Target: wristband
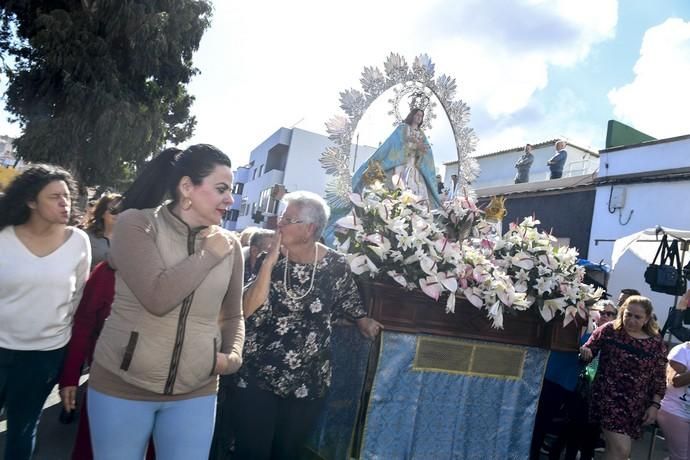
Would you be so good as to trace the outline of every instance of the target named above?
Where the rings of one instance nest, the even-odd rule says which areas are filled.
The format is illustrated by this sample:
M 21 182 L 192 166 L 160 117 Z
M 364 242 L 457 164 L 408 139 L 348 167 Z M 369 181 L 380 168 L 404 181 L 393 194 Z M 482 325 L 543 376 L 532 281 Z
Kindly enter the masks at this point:
M 651 401 L 650 404 L 652 406 L 658 409 L 662 408 L 661 407 L 660 403 L 655 401 Z

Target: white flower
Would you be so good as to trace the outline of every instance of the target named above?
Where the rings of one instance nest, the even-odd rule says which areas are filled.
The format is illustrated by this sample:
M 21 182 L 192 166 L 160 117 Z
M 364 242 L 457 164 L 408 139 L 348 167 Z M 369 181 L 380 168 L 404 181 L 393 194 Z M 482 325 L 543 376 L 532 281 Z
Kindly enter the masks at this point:
M 299 356 L 295 351 L 291 350 L 286 353 L 286 354 L 283 360 L 290 368 L 294 370 L 295 369 L 301 366 L 301 359 L 299 359 Z
M 550 293 L 551 291 L 551 282 L 550 278 L 542 277 L 537 279 L 535 287 L 539 295 L 542 295 L 548 292 Z
M 364 239 L 372 244 L 367 246 L 382 260 L 386 258 L 386 256 L 390 250 L 391 246 L 390 241 L 386 238 L 378 234 L 373 235 L 369 235 Z
M 541 276 L 541 277 L 550 275 L 552 272 L 552 270 L 548 267 L 539 265 L 538 268 L 537 266 L 539 276 Z
M 401 194 L 399 199 L 403 204 L 408 205 L 413 205 L 417 204 L 420 200 L 418 196 L 413 193 L 409 190 L 404 190 Z
M 576 306 L 570 305 L 565 308 L 563 322 L 563 327 L 565 327 L 574 319 L 576 314 L 578 313 L 578 309 Z
M 403 256 L 401 252 L 396 250 L 394 250 L 390 252 L 389 258 L 394 262 L 399 262 L 403 260 Z
M 375 209 L 378 214 L 380 218 L 387 222 L 390 220 L 392 212 L 392 207 L 390 201 L 387 200 L 383 202 L 378 204 Z
M 512 303 L 512 307 L 519 310 L 524 310 L 530 307 L 534 300 L 533 297 L 530 302 L 525 293 L 516 293 Z
M 317 313 L 322 311 L 322 305 L 319 299 L 317 298 L 314 302 L 313 301 L 309 307 L 311 312 L 313 313 Z
M 350 248 L 351 238 L 347 237 L 348 238 L 341 243 L 340 243 L 336 241 L 335 244 L 335 248 L 337 252 L 346 253 L 348 253 Z
M 391 181 L 394 186 L 398 189 L 406 189 L 405 182 L 401 176 L 401 175 L 397 174 L 393 174 L 391 178 Z
M 428 275 L 436 275 L 436 262 L 430 257 L 423 255 L 420 258 L 418 254 L 421 269 Z
M 360 207 L 360 208 L 364 207 L 364 204 L 361 195 L 356 193 L 350 193 L 349 196 L 350 200 L 354 206 Z
M 343 229 L 354 230 L 359 232 L 363 232 L 363 228 L 359 220 L 355 218 L 354 214 L 348 214 L 340 219 L 336 222 L 336 226 Z
M 503 329 L 503 306 L 500 301 L 496 301 L 489 310 L 488 314 L 492 322 L 492 327 L 496 329 Z
M 595 289 L 587 289 L 586 294 L 587 300 L 598 300 L 604 294 L 604 290 L 602 288 L 598 287 Z
M 428 276 L 430 277 L 419 279 L 419 285 L 423 292 L 435 300 L 438 300 L 442 289 L 441 285 L 435 277 Z
M 528 289 L 528 287 L 527 282 L 523 281 L 519 281 L 515 283 L 514 284 L 514 288 L 517 293 L 526 293 Z
M 528 227 L 534 227 L 542 222 L 530 216 L 524 218 L 522 223 L 521 226 Z
M 512 306 L 515 299 L 516 294 L 514 289 L 512 285 L 509 281 L 505 282 L 501 281 L 496 283 L 495 290 L 497 296 L 504 305 L 508 307 Z
M 387 274 L 403 287 L 407 287 L 408 282 L 407 281 L 403 275 L 398 273 L 394 271 L 388 271 Z
M 557 260 L 553 255 L 549 254 L 543 254 L 538 257 L 539 261 L 545 266 L 552 270 L 553 270 L 557 269 L 559 264 Z
M 360 255 L 355 257 L 350 262 L 350 266 L 351 270 L 355 275 L 359 275 L 368 271 L 376 273 L 378 272 L 377 266 L 365 255 Z
M 456 292 L 458 288 L 458 281 L 456 277 L 451 273 L 438 273 L 437 278 L 444 288 L 452 293 Z
M 282 317 L 278 319 L 277 323 L 277 327 L 276 331 L 279 335 L 283 335 L 287 333 L 290 327 L 288 323 L 288 317 Z
M 519 267 L 526 270 L 531 270 L 534 266 L 534 261 L 528 253 L 521 251 L 509 258 L 512 265 Z
M 543 318 L 547 322 L 551 320 L 555 315 L 559 311 L 565 308 L 566 304 L 565 299 L 561 297 L 556 299 L 546 299 L 540 311 Z
M 448 297 L 448 299 L 446 305 L 446 313 L 455 313 L 455 306 L 456 296 L 454 292 L 451 292 Z
M 406 233 L 398 233 L 394 235 L 397 241 L 398 245 L 402 250 L 406 250 L 413 246 L 414 242 L 414 238 Z
M 582 284 L 584 269 L 576 265 L 577 251 L 573 248 L 555 247 L 555 237 L 537 229 L 538 220 L 528 217 L 519 224 L 512 224 L 504 236 L 498 235 L 494 226 L 484 220 L 470 193 L 445 203 L 442 209 L 431 211 L 409 189 L 391 193 L 379 182 L 359 195 L 350 195 L 355 211 L 338 234 L 339 248 L 347 253 L 347 259 L 354 274 L 372 276 L 385 273 L 401 286 L 420 289 L 434 299 L 439 299 L 441 294 L 449 291 L 445 312 L 455 312 L 455 293 L 458 289 L 477 308 L 487 308 L 493 327 L 502 328 L 504 308 L 523 310 L 528 308 L 540 297 L 558 295 L 563 301 L 545 300 L 542 315 L 550 317 L 560 312 L 573 316 L 585 314 L 584 301 L 602 294 Z M 462 241 L 449 241 L 445 235 L 455 234 L 468 235 Z
M 386 191 L 385 187 L 383 183 L 383 182 L 377 180 L 372 184 L 370 184 L 369 189 L 374 192 L 379 192 Z
M 579 289 L 575 286 L 568 284 L 561 284 L 560 288 L 561 294 L 565 297 L 572 303 L 575 304 L 579 295 Z
M 463 294 L 468 301 L 477 308 L 481 308 L 484 304 L 482 299 L 473 288 L 468 288 L 463 290 Z
M 303 384 L 298 388 L 296 389 L 294 393 L 296 398 L 304 398 L 308 396 L 308 390 L 304 384 Z

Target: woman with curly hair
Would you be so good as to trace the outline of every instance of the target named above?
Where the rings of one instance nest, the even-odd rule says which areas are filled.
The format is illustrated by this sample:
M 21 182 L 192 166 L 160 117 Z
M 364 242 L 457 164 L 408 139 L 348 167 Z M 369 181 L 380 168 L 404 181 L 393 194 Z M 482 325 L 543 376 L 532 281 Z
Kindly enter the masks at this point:
M 8 425 L 5 459 L 29 459 L 32 453 L 36 428 L 45 400 L 58 379 L 66 346 L 70 339 L 72 317 L 79 302 L 89 270 L 91 254 L 87 235 L 79 229 L 68 226 L 75 184 L 67 171 L 53 165 L 33 165 L 15 178 L 0 199 L 0 278 L 0 322 L 4 331 L 0 336 L 0 406 L 6 409 Z

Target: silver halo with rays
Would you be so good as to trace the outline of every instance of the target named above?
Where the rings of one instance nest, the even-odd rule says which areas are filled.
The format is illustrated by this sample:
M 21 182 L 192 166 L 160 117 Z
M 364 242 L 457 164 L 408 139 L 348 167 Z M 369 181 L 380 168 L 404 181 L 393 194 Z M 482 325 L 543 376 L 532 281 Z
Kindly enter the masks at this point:
M 321 155 L 320 162 L 328 174 L 335 178 L 326 185 L 326 199 L 332 207 L 346 207 L 349 202 L 349 194 L 352 188 L 352 174 L 350 170 L 350 155 L 353 135 L 361 118 L 375 100 L 387 90 L 394 87 L 395 96 L 388 101 L 393 105 L 393 109 L 389 114 L 394 115 L 396 124 L 402 121 L 399 111 L 399 105 L 405 96 L 427 97 L 430 101 L 425 114 L 425 127 L 429 127 L 435 116 L 433 110 L 436 104 L 431 97 L 435 95 L 450 122 L 455 141 L 458 161 L 458 178 L 463 185 L 468 184 L 479 175 L 479 167 L 477 162 L 471 155 L 477 144 L 477 138 L 473 129 L 468 126 L 470 115 L 470 107 L 463 101 L 455 98 L 457 87 L 455 78 L 442 74 L 435 78 L 435 65 L 427 54 L 417 55 L 410 69 L 404 57 L 396 53 L 391 53 L 384 63 L 384 73 L 377 67 L 364 67 L 360 78 L 361 90 L 349 89 L 340 93 L 340 106 L 347 116 L 337 115 L 326 122 L 326 128 L 333 145 L 328 147 Z

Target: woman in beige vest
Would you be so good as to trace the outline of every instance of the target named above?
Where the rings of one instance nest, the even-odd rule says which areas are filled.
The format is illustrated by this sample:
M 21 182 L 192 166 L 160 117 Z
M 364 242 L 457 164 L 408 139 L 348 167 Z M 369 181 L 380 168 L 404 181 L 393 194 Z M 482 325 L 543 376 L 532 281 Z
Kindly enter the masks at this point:
M 240 367 L 244 337 L 242 306 L 243 261 L 238 240 L 219 226 L 224 212 L 231 204 L 232 173 L 230 158 L 211 145 L 194 145 L 183 151 L 168 148 L 151 161 L 124 196 L 111 243 L 110 263 L 116 271 L 115 295 L 111 313 L 97 342 L 88 393 L 93 449 L 95 459 L 143 459 L 149 437 L 153 436 L 157 457 L 167 459 L 207 459 L 212 437 L 218 374 L 234 373 Z M 173 200 L 161 205 L 166 191 Z

